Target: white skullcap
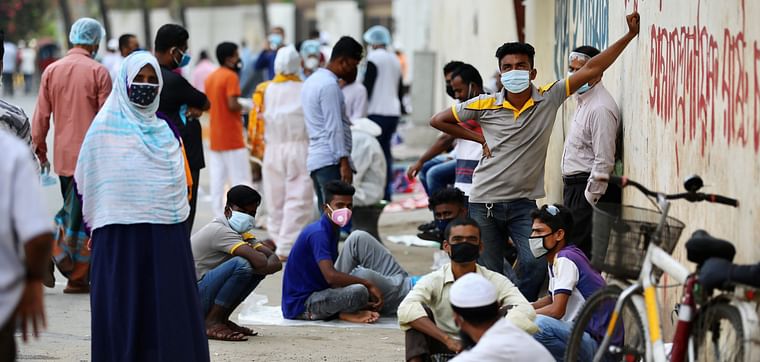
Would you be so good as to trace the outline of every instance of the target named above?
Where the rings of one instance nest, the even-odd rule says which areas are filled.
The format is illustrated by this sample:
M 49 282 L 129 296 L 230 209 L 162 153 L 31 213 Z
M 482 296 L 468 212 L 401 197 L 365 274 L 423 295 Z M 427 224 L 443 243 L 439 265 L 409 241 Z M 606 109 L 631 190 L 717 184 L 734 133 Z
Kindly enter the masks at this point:
M 481 275 L 476 273 L 468 273 L 455 281 L 450 290 L 449 296 L 451 305 L 460 308 L 476 308 L 491 305 L 497 301 L 497 297 L 496 290 L 493 284 Z
M 359 118 L 357 119 L 351 120 L 352 124 L 350 128 L 353 132 L 354 131 L 364 132 L 374 137 L 378 137 L 382 134 L 382 130 L 380 126 L 376 123 L 368 118 Z
M 119 44 L 118 39 L 112 38 L 107 42 L 107 48 L 110 50 L 118 50 Z
M 91 18 L 84 17 L 77 20 L 72 26 L 69 35 L 70 42 L 74 45 L 97 45 L 105 35 L 105 31 L 99 22 Z
M 298 74 L 300 69 L 300 65 L 301 59 L 298 53 L 295 48 L 291 45 L 278 49 L 274 62 L 274 69 L 276 74 Z

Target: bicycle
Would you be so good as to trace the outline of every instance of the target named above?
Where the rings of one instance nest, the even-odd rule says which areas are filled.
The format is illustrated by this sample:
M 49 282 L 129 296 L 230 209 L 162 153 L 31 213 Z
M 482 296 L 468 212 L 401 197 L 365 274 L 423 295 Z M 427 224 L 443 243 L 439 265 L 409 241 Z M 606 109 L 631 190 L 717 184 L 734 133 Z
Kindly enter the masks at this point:
M 682 199 L 692 202 L 706 201 L 738 207 L 738 201 L 722 196 L 697 192 L 704 185 L 700 177 L 694 175 L 683 184 L 688 192 L 670 195 L 652 191 L 627 178 L 604 175 L 596 178 L 622 187 L 633 186 L 650 198 L 656 198 L 659 212 L 624 205 L 599 205 L 595 206 L 592 252 L 592 265 L 610 277 L 608 285 L 597 292 L 587 301 L 576 319 L 565 355 L 565 361 L 577 361 L 584 334 L 594 330 L 605 331 L 599 335 L 590 335 L 598 343 L 593 361 L 678 361 L 712 360 L 739 361 L 749 360 L 759 351 L 757 338 L 760 334 L 757 310 L 758 300 L 754 289 L 741 287 L 712 296 L 712 291 L 701 289 L 697 276 L 670 255 L 685 225 L 676 219 L 668 216 L 671 200 Z M 655 289 L 663 271 L 684 288 L 682 302 L 677 308 L 678 322 L 670 350 L 666 352 Z M 719 257 L 732 261 L 735 251 L 734 246 L 725 241 L 713 238 L 703 231 L 697 231 L 687 244 L 688 259 L 700 266 L 708 257 Z

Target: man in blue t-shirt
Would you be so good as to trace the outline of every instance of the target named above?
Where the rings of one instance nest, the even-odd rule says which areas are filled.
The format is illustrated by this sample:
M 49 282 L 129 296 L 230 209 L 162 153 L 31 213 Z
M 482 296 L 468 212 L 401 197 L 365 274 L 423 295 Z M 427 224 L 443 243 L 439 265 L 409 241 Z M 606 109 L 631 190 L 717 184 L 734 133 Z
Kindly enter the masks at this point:
M 571 211 L 562 205 L 545 205 L 531 213 L 533 222 L 532 233 L 529 242 L 532 253 L 537 258 L 547 256 L 549 278 L 548 295 L 533 303 L 537 316 L 535 323 L 540 330 L 533 337 L 544 345 L 559 362 L 563 360 L 575 318 L 580 312 L 587 299 L 598 290 L 605 286 L 605 281 L 597 271 L 593 269 L 584 253 L 574 245 L 567 245 L 566 237 L 570 231 L 573 224 Z M 605 334 L 607 311 L 600 309 L 599 313 L 592 318 L 584 333 L 579 360 L 590 361 L 597 347 L 597 341 Z
M 363 231 L 355 231 L 347 238 L 339 257 L 338 252 L 339 229 L 349 223 L 355 190 L 352 186 L 342 181 L 330 181 L 322 188 L 325 197 L 324 212 L 320 219 L 306 227 L 298 237 L 290 253 L 284 272 L 282 302 L 283 316 L 288 319 L 327 320 L 335 318 L 358 323 L 373 323 L 382 315 L 395 314 L 398 306 L 411 288 L 413 280 L 386 249 L 371 235 Z

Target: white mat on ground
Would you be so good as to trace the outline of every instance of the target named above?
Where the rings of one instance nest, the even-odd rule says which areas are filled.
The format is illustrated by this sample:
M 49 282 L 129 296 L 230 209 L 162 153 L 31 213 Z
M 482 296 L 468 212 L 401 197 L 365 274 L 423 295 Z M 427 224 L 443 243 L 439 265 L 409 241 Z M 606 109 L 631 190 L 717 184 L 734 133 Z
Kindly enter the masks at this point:
M 243 303 L 241 310 L 238 316 L 238 322 L 242 324 L 253 325 L 284 326 L 313 326 L 339 328 L 370 328 L 393 329 L 399 329 L 398 323 L 396 317 L 383 317 L 373 324 L 368 324 L 352 323 L 339 320 L 327 321 L 316 321 L 294 320 L 285 319 L 282 315 L 280 306 L 271 306 L 265 305 L 268 301 L 267 296 L 256 294 L 251 294 Z
M 440 243 L 435 242 L 421 239 L 415 235 L 394 235 L 392 236 L 387 236 L 386 239 L 391 242 L 397 244 L 401 244 L 407 246 L 413 246 L 431 248 L 440 248 Z

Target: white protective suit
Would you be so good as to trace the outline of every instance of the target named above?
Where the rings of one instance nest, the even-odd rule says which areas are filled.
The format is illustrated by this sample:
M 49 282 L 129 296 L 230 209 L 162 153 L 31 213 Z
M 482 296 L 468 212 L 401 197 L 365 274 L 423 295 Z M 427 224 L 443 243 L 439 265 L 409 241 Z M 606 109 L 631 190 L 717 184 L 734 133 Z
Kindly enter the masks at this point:
M 287 257 L 296 239 L 301 231 L 312 219 L 314 212 L 313 198 L 314 194 L 312 182 L 306 166 L 306 158 L 309 142 L 301 102 L 302 82 L 289 80 L 279 81 L 280 75 L 297 75 L 300 69 L 300 57 L 293 46 L 280 48 L 275 59 L 275 70 L 278 75 L 267 87 L 264 96 L 264 115 L 265 125 L 264 137 L 266 145 L 263 161 L 263 184 L 265 201 L 269 212 L 267 227 L 268 232 L 277 245 L 277 255 Z
M 381 128 L 375 123 L 367 118 L 352 119 L 352 147 L 351 158 L 356 169 L 356 173 L 353 179 L 353 185 L 356 190 L 353 200 L 354 206 L 368 206 L 376 204 L 383 199 L 386 182 L 386 163 L 383 151 L 376 137 L 382 133 Z

